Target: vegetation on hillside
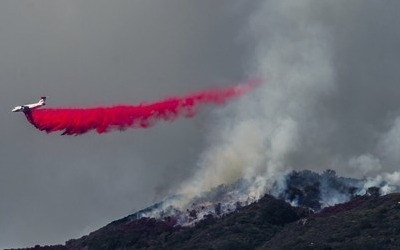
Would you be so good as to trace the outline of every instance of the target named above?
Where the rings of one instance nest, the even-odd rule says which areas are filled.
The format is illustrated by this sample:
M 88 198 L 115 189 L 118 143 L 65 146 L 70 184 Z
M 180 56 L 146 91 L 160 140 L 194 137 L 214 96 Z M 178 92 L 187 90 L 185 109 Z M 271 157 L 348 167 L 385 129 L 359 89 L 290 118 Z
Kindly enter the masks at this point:
M 76 250 L 83 249 L 87 250 L 142 249 L 152 250 L 159 249 L 189 249 L 241 250 L 252 249 L 298 249 L 400 249 L 400 194 L 396 193 L 380 196 L 380 187 L 370 187 L 362 197 L 355 192 L 359 183 L 355 180 L 343 178 L 337 178 L 334 172 L 328 171 L 320 175 L 310 172 L 293 172 L 287 179 L 287 188 L 283 196 L 292 203 L 297 200 L 298 207 L 293 207 L 281 199 L 266 195 L 258 201 L 246 206 L 238 205 L 236 210 L 227 214 L 221 213 L 221 203 L 215 204 L 214 210 L 202 218 L 195 210 L 187 210 L 188 215 L 199 219 L 193 226 L 187 227 L 179 226 L 177 222 L 179 218 L 172 216 L 167 216 L 162 219 L 146 218 L 139 218 L 132 215 L 113 222 L 104 227 L 81 238 L 67 241 L 65 245 L 47 246 L 37 246 L 25 249 L 34 250 Z M 350 195 L 351 201 L 324 208 L 320 202 L 324 196 L 342 194 Z M 326 193 L 326 187 L 333 187 L 334 192 Z M 314 214 L 313 209 L 319 211 Z M 152 209 L 161 205 L 157 204 Z

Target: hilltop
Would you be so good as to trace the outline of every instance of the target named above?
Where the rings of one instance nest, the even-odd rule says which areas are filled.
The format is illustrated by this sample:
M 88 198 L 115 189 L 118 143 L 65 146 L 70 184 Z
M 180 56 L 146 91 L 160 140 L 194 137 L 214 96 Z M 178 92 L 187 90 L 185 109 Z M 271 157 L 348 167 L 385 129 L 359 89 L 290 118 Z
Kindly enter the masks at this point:
M 153 218 L 143 218 L 132 220 L 121 219 L 110 224 L 79 239 L 69 241 L 64 245 L 28 248 L 26 249 L 44 249 L 48 250 L 81 249 L 382 249 L 397 249 L 400 244 L 400 193 L 395 193 L 383 196 L 371 195 L 357 196 L 349 202 L 322 209 L 318 214 L 304 207 L 294 207 L 283 201 L 267 195 L 258 201 L 247 206 L 242 207 L 231 213 L 218 217 L 209 215 L 191 227 L 174 226 L 174 218 L 168 218 L 159 221 Z

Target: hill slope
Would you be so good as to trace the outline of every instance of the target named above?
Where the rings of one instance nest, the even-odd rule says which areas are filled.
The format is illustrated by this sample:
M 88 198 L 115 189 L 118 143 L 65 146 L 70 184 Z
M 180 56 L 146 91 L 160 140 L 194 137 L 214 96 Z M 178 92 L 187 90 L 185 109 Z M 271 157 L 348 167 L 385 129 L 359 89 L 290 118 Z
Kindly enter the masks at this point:
M 376 196 L 366 196 L 358 197 L 349 202 L 324 209 L 319 213 L 313 215 L 296 223 L 291 223 L 285 227 L 270 240 L 263 245 L 260 249 L 270 250 L 277 249 L 400 249 L 400 194 L 396 193 L 380 197 Z
M 175 222 L 174 218 L 168 217 L 164 221 L 146 218 L 131 221 L 123 219 L 114 222 L 90 234 L 79 239 L 68 241 L 64 246 L 42 247 L 37 247 L 29 249 L 46 249 L 50 250 L 73 249 L 212 249 L 399 249 L 400 243 L 400 194 L 396 193 L 384 196 L 359 196 L 349 202 L 324 209 L 318 213 L 311 213 L 306 209 L 292 207 L 288 204 L 271 196 L 267 195 L 257 202 L 220 217 L 210 215 L 192 227 L 173 226 Z
M 265 196 L 261 200 L 246 207 L 239 209 L 235 212 L 218 218 L 212 216 L 208 216 L 193 227 L 173 227 L 173 219 L 169 217 L 166 221 L 144 218 L 128 222 L 122 221 L 117 221 L 81 239 L 68 241 L 66 245 L 66 249 L 253 249 L 263 244 L 265 240 L 270 238 L 283 228 L 284 224 L 298 220 L 299 217 L 295 209 L 285 202 L 276 199 L 270 196 Z

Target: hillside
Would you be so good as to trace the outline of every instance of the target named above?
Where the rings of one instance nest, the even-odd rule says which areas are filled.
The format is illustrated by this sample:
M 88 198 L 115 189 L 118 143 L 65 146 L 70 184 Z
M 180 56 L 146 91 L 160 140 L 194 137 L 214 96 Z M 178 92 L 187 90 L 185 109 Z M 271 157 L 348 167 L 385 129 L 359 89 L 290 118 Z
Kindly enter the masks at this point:
M 160 220 L 145 218 L 130 221 L 126 219 L 116 221 L 82 238 L 68 241 L 65 245 L 41 247 L 37 246 L 29 249 L 44 249 L 48 250 L 75 249 L 397 249 L 400 245 L 400 194 L 396 193 L 383 196 L 372 195 L 358 196 L 348 202 L 324 209 L 317 213 L 312 213 L 309 209 L 293 207 L 286 203 L 271 196 L 267 195 L 255 203 L 239 208 L 234 212 L 219 217 L 210 215 L 192 227 L 173 226 L 175 222 L 171 217 Z
M 319 213 L 310 216 L 295 223 L 291 223 L 286 226 L 271 239 L 264 244 L 260 249 L 270 250 L 279 249 L 382 249 L 400 249 L 400 194 L 397 193 L 379 197 L 377 196 L 366 196 L 358 197 L 349 202 L 324 209 Z
M 296 209 L 292 208 L 289 204 L 269 196 L 264 196 L 261 200 L 246 207 L 240 208 L 236 212 L 217 218 L 213 216 L 208 216 L 193 227 L 172 227 L 173 222 L 171 218 L 164 221 L 158 221 L 154 219 L 143 218 L 126 223 L 123 221 L 117 221 L 81 239 L 68 241 L 66 245 L 66 249 L 169 249 L 253 249 L 261 245 L 282 229 L 285 224 L 298 220 L 299 216 Z

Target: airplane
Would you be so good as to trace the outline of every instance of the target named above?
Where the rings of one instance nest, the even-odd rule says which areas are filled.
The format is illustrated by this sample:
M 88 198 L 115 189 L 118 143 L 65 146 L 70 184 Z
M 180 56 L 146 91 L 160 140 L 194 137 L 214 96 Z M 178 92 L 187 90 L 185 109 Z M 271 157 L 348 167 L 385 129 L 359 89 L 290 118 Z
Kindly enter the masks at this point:
M 29 111 L 30 110 L 35 109 L 42 106 L 46 105 L 46 103 L 45 102 L 47 97 L 45 96 L 43 97 L 41 97 L 39 101 L 37 103 L 29 104 L 18 106 L 12 109 L 12 112 L 24 112 L 24 113 Z

